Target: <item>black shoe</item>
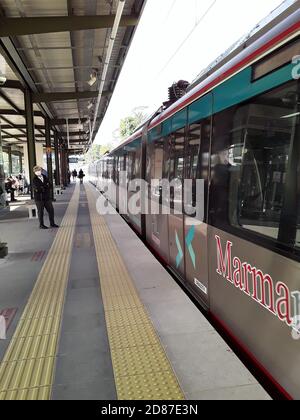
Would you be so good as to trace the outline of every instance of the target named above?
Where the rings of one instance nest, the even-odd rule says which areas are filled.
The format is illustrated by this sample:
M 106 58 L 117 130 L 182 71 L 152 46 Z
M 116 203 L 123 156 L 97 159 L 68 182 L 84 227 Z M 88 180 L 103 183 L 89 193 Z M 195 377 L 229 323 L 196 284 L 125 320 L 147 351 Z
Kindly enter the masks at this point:
M 51 228 L 59 228 L 59 226 L 55 224 L 51 224 Z
M 47 226 L 43 225 L 42 226 L 41 224 L 40 229 L 45 230 L 49 229 L 48 228 Z

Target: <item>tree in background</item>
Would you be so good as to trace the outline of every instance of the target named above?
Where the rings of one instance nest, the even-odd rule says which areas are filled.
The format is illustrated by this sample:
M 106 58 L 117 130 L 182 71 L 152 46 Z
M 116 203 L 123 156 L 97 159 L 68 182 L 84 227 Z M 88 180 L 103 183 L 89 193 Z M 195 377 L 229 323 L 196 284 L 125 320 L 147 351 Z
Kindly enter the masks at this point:
M 98 160 L 107 152 L 108 152 L 118 145 L 121 141 L 132 135 L 135 130 L 147 119 L 147 115 L 144 111 L 149 108 L 140 106 L 134 109 L 131 116 L 123 119 L 120 123 L 120 128 L 114 131 L 112 135 L 112 142 L 108 144 L 104 145 L 93 144 L 85 156 L 85 164 L 89 164 L 94 162 Z
M 103 145 L 93 144 L 92 146 L 86 154 L 85 157 L 85 163 L 88 164 L 92 163 L 100 159 L 105 153 L 110 151 L 111 147 L 110 145 Z
M 125 118 L 121 120 L 119 132 L 121 140 L 124 140 L 133 134 L 136 129 L 147 119 L 147 115 L 143 112 L 148 108 L 146 107 L 139 107 L 134 110 L 133 109 L 132 115 Z

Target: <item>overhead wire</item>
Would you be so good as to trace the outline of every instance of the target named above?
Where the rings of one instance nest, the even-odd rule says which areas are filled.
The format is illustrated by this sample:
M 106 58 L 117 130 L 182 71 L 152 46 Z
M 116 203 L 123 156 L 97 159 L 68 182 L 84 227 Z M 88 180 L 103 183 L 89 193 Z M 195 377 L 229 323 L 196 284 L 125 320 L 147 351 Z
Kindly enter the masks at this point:
M 194 26 L 187 36 L 178 47 L 167 62 L 162 69 L 158 74 L 157 77 L 161 75 L 165 70 L 178 53 L 191 36 L 199 25 L 205 18 L 212 9 L 216 4 L 218 0 L 214 0 L 212 3 L 200 18 L 196 21 Z
M 173 1 L 167 13 L 165 18 L 164 23 L 164 25 L 170 16 L 177 1 L 178 0 L 173 0 Z

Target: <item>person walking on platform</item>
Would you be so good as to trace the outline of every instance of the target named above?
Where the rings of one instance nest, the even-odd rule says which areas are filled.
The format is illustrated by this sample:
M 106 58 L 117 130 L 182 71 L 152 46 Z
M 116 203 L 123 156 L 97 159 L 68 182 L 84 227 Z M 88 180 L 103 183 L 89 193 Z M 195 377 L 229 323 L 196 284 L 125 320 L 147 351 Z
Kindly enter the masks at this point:
M 16 183 L 12 176 L 9 176 L 5 182 L 5 188 L 7 193 L 10 193 L 11 197 L 11 202 L 16 202 L 17 200 L 15 198 Z
M 42 172 L 42 168 L 36 165 L 33 169 L 35 176 L 33 180 L 33 189 L 35 202 L 37 207 L 40 226 L 40 229 L 49 229 L 44 224 L 44 209 L 46 209 L 48 213 L 51 227 L 54 228 L 58 228 L 59 226 L 55 224 L 54 217 L 54 210 L 53 205 L 51 199 L 51 187 L 50 183 L 48 179 Z
M 80 180 L 80 184 L 83 184 L 83 180 L 85 176 L 85 175 L 82 169 L 80 169 L 78 177 Z
M 73 181 L 74 182 L 76 182 L 76 177 L 77 179 L 78 174 L 76 169 L 74 169 L 72 173 Z

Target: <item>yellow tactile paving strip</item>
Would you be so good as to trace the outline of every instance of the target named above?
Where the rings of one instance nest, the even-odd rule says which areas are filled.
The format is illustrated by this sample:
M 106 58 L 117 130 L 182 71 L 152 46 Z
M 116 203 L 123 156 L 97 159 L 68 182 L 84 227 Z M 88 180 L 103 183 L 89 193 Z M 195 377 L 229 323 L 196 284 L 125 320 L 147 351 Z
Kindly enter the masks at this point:
M 134 285 L 122 258 L 103 217 L 97 213 L 94 195 L 90 186 L 86 186 L 95 245 L 97 257 L 104 308 L 117 392 L 119 400 L 184 400 L 184 395 L 164 350 L 154 329 L 151 321 L 137 293 Z
M 74 235 L 76 224 L 79 201 L 79 186 L 76 186 L 73 196 L 65 215 L 31 295 L 22 315 L 21 319 L 0 366 L 0 400 L 46 400 L 50 399 L 60 332 L 63 307 L 68 280 Z

